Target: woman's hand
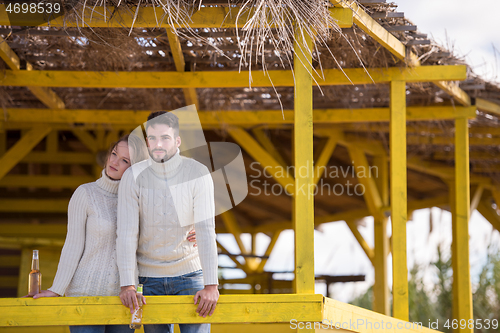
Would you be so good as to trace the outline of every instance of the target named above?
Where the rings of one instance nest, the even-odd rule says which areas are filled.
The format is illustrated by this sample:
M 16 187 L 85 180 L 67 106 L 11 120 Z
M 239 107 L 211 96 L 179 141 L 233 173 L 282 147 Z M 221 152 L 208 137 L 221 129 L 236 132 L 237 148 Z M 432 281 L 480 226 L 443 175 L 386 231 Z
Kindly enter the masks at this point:
M 195 242 L 194 245 L 195 248 L 197 246 L 196 239 L 196 234 L 195 229 L 192 229 L 188 234 L 187 240 L 191 242 Z
M 42 290 L 41 292 L 33 296 L 33 299 L 35 299 L 43 297 L 58 297 L 62 296 L 49 290 Z

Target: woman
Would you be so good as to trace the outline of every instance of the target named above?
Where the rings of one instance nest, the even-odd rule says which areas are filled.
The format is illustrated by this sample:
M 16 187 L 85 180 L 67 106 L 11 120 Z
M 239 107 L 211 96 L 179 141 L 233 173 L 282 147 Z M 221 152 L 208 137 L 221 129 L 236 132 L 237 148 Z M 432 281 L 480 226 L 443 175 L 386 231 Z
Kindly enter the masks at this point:
M 52 287 L 37 294 L 32 298 L 67 296 L 118 296 L 120 292 L 119 275 L 116 260 L 117 193 L 120 180 L 123 174 L 132 164 L 142 158 L 134 158 L 131 162 L 131 157 L 129 153 L 129 136 L 127 135 L 114 144 L 108 152 L 104 169 L 101 176 L 97 181 L 79 186 L 72 195 L 68 208 L 68 231 L 55 278 Z M 126 325 L 94 325 L 90 326 L 70 326 L 71 333 L 109 333 L 134 332 Z M 140 143 L 134 144 L 134 136 L 130 136 L 132 146 L 130 150 L 138 155 Z M 195 241 L 194 230 L 188 234 L 188 241 Z

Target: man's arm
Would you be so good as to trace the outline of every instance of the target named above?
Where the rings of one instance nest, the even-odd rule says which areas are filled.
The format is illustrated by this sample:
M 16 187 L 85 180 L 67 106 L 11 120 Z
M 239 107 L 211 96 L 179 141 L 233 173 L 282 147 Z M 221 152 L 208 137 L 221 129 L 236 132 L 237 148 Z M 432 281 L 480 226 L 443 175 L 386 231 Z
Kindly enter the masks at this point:
M 116 242 L 117 256 L 117 264 L 119 269 L 121 290 L 120 297 L 123 305 L 129 307 L 132 313 L 134 308 L 138 308 L 135 286 L 137 272 L 136 271 L 137 260 L 136 253 L 138 245 L 139 231 L 139 194 L 138 187 L 133 176 L 132 168 L 130 168 L 124 173 L 120 182 L 118 194 L 117 221 L 117 238 Z
M 219 297 L 218 286 L 218 258 L 216 241 L 215 222 L 214 184 L 210 174 L 207 169 L 203 176 L 197 178 L 194 189 L 193 198 L 195 226 L 197 235 L 198 251 L 202 268 L 205 288 L 197 292 L 194 298 L 195 305 L 199 301 L 198 307 L 196 311 L 202 316 L 212 315 L 214 311 Z

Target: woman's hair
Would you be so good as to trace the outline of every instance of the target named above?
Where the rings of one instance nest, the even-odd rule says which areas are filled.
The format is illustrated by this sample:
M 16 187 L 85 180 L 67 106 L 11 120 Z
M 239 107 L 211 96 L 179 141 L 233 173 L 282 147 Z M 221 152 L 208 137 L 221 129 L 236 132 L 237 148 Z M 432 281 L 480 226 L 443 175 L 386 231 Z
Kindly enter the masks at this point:
M 131 163 L 132 165 L 136 163 L 140 162 L 148 158 L 148 154 L 147 145 L 144 138 L 142 138 L 138 137 L 134 132 L 126 137 L 128 137 L 128 141 Z

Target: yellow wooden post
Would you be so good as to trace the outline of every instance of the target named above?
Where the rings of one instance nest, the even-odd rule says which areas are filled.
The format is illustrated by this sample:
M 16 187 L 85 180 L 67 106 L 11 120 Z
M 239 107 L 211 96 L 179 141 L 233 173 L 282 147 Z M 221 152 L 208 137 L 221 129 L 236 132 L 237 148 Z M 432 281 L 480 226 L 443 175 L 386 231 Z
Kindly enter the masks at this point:
M 387 256 L 389 252 L 389 240 L 387 234 L 387 218 L 375 219 L 374 228 L 374 259 L 373 261 L 375 273 L 374 296 L 373 310 L 386 315 L 390 315 L 389 292 L 388 283 L 387 260 Z M 374 164 L 378 173 L 375 176 L 375 182 L 384 206 L 388 206 L 389 202 L 389 176 L 388 159 L 386 155 L 379 155 L 374 157 Z
M 453 309 L 454 319 L 458 319 L 459 325 L 458 332 L 474 332 L 473 328 L 461 328 L 460 321 L 464 320 L 467 322 L 473 319 L 472 294 L 471 286 L 469 256 L 469 239 L 468 226 L 470 206 L 469 152 L 469 141 L 468 122 L 467 118 L 459 118 L 455 120 L 455 171 L 453 216 L 452 227 L 452 233 L 453 237 L 452 246 L 453 290 Z
M 407 275 L 408 275 L 406 251 L 407 196 L 407 185 L 406 144 L 406 85 L 404 81 L 391 81 L 390 104 L 390 110 L 391 114 L 390 121 L 390 192 L 391 208 L 392 242 L 393 288 L 393 317 L 407 321 L 409 320 L 408 285 Z
M 296 30 L 294 49 L 295 53 L 294 62 L 295 77 L 294 102 L 294 137 L 295 195 L 293 200 L 295 241 L 295 278 L 294 283 L 296 293 L 314 293 L 315 289 L 314 270 L 314 203 L 313 193 L 314 179 L 312 170 L 313 166 L 313 102 L 311 73 L 312 69 L 312 39 L 301 30 Z

